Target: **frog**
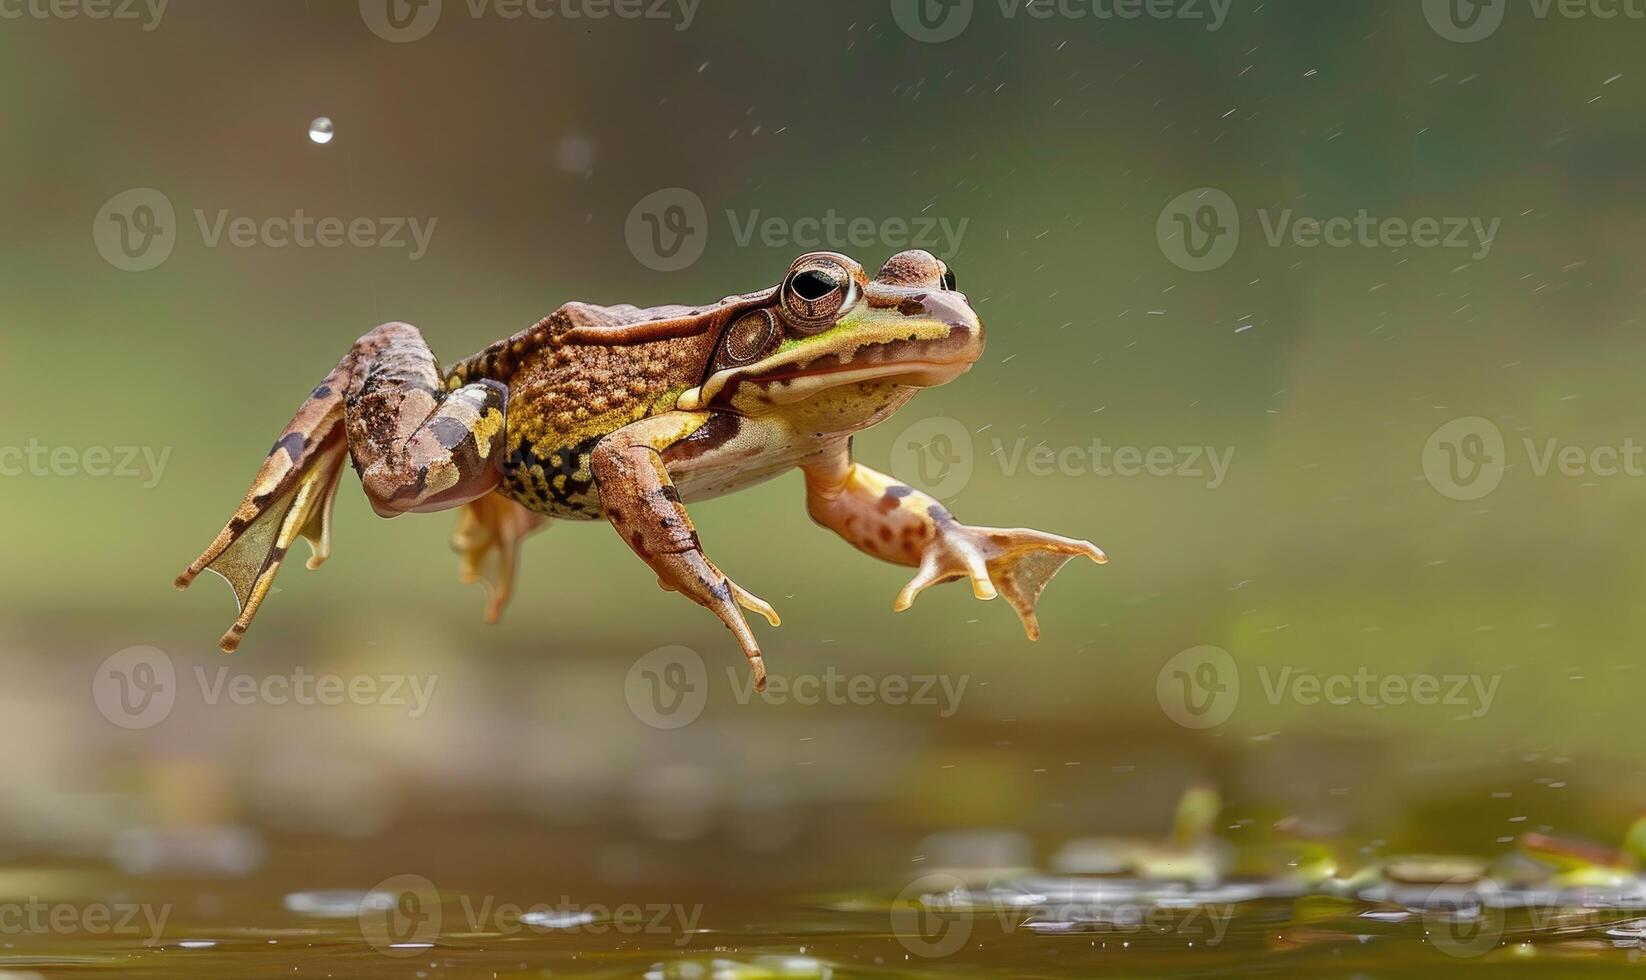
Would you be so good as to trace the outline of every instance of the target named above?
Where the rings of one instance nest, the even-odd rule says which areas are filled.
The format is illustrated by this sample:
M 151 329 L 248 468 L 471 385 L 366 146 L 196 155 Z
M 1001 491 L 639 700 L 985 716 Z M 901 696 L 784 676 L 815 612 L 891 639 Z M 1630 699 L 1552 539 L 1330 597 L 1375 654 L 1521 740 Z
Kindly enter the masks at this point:
M 765 656 L 745 613 L 781 624 L 773 605 L 733 581 L 708 557 L 685 505 L 735 492 L 797 469 L 803 474 L 808 515 L 862 553 L 916 571 L 892 603 L 900 613 L 930 586 L 964 579 L 981 601 L 1005 596 L 1032 642 L 1041 635 L 1035 608 L 1046 584 L 1077 557 L 1105 565 L 1109 556 L 1092 542 L 1036 530 L 964 525 L 937 498 L 853 459 L 852 436 L 892 416 L 919 392 L 952 381 L 972 368 L 984 350 L 984 326 L 948 263 L 918 248 L 891 255 L 872 278 L 858 261 L 838 252 L 810 252 L 795 259 L 777 285 L 698 306 L 562 305 L 536 324 L 443 369 L 416 326 L 385 322 L 359 338 L 312 391 L 276 439 L 243 499 L 211 544 L 174 581 L 182 590 L 206 570 L 222 576 L 233 589 L 239 614 L 218 643 L 226 653 L 237 649 L 298 538 L 309 544 L 308 568 L 318 568 L 331 554 L 333 511 L 346 459 L 375 513 L 382 517 L 457 509 L 458 579 L 488 588 L 486 619 L 496 623 L 514 592 L 523 542 L 553 520 L 606 521 L 656 576 L 660 585 L 709 610 L 730 630 L 746 658 L 756 691 L 766 689 Z

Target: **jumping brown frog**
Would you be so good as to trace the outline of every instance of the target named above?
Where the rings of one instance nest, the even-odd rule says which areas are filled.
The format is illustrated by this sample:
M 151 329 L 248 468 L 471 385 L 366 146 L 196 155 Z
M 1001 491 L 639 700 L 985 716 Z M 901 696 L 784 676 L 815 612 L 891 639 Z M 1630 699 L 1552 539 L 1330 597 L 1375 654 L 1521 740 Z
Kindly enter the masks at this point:
M 464 581 L 486 580 L 491 590 L 488 619 L 495 621 L 511 594 L 520 542 L 551 518 L 606 519 L 670 589 L 716 613 L 738 639 L 761 690 L 766 677 L 761 652 L 741 609 L 780 622 L 771 605 L 728 579 L 705 554 L 683 504 L 736 491 L 797 467 L 803 470 L 810 516 L 868 555 L 919 569 L 893 604 L 900 611 L 933 584 L 966 578 L 980 600 L 1005 594 L 1032 640 L 1039 635 L 1033 608 L 1044 585 L 1074 557 L 1108 560 L 1095 544 L 1032 530 L 962 525 L 934 498 L 852 460 L 850 435 L 889 417 L 920 389 L 946 383 L 967 370 L 983 352 L 983 327 L 945 263 L 918 249 L 896 254 L 870 279 L 857 261 L 833 252 L 810 253 L 796 260 L 779 286 L 699 307 L 563 306 L 534 326 L 442 371 L 417 329 L 401 322 L 381 325 L 360 338 L 311 395 L 277 439 L 246 497 L 210 547 L 177 578 L 183 589 L 204 569 L 221 574 L 235 591 L 240 615 L 220 642 L 226 652 L 237 648 L 294 541 L 311 543 L 310 569 L 324 561 L 330 550 L 331 513 L 345 457 L 351 458 L 371 505 L 381 516 L 462 508 L 455 540 Z

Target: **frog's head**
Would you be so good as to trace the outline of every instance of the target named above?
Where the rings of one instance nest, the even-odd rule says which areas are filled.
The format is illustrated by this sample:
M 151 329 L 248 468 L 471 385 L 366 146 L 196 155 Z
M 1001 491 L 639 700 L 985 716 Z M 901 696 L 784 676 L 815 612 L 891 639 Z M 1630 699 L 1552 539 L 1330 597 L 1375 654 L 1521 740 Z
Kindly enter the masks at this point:
M 899 393 L 905 399 L 913 390 L 945 383 L 967 370 L 982 355 L 984 329 L 946 264 L 926 251 L 912 250 L 893 255 L 872 280 L 855 260 L 835 252 L 813 252 L 796 259 L 779 288 L 745 297 L 727 317 L 702 386 L 686 393 L 680 408 L 725 407 L 747 414 L 766 414 L 802 403 L 844 412 L 854 402 L 871 403 Z

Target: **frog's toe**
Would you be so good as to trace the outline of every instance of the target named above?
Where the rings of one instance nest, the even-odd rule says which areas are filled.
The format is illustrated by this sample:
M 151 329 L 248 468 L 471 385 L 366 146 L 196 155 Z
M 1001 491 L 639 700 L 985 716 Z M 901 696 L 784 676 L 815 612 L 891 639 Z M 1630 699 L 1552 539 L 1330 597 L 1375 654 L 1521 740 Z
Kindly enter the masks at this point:
M 974 595 L 983 600 L 993 599 L 998 594 L 990 578 L 985 554 L 963 534 L 941 534 L 925 548 L 917 573 L 900 592 L 894 603 L 894 611 L 904 611 L 912 605 L 916 597 L 930 587 L 962 578 L 970 578 Z
M 466 504 L 460 513 L 459 523 L 451 541 L 452 548 L 460 557 L 459 580 L 464 583 L 482 582 L 488 590 L 487 623 L 497 623 L 512 594 L 519 561 L 519 543 L 547 523 L 547 519 L 496 493 L 491 493 Z
M 728 578 L 727 582 L 737 603 L 744 609 L 759 614 L 765 618 L 771 626 L 778 627 L 782 624 L 779 614 L 767 601 L 756 595 L 747 591 Z
M 923 553 L 919 571 L 898 597 L 894 609 L 906 610 L 920 592 L 933 585 L 962 578 L 970 578 L 975 596 L 988 600 L 1003 594 L 1018 615 L 1030 640 L 1039 639 L 1039 628 L 1035 613 L 1036 602 L 1047 584 L 1069 561 L 1084 555 L 1100 565 L 1108 562 L 1106 554 L 1093 543 L 1028 529 L 1003 529 L 951 524 L 942 527 Z

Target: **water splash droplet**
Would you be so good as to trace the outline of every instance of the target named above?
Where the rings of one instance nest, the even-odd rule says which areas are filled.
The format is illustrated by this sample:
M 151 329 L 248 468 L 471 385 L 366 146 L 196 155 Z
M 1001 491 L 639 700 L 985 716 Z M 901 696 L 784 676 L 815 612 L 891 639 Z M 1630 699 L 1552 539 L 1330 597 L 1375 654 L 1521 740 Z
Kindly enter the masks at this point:
M 308 133 L 310 139 L 314 144 L 325 145 L 332 141 L 334 134 L 334 126 L 332 121 L 329 117 L 321 116 L 312 120 L 309 126 Z
M 556 165 L 564 172 L 576 175 L 584 175 L 591 171 L 595 162 L 595 148 L 591 139 L 579 134 L 571 134 L 561 138 L 554 151 Z

